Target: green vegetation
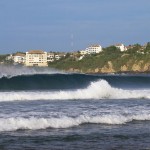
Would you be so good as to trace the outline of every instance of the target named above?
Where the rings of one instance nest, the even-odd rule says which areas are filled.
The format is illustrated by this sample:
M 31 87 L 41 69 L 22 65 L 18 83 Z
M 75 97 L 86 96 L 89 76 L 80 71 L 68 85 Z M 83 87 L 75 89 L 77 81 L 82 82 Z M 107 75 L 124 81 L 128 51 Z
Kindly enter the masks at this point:
M 6 57 L 9 55 L 0 55 L 0 63 L 5 63 L 6 61 Z
M 6 55 L 0 55 L 0 64 L 7 64 L 5 65 L 9 64 L 13 64 L 13 60 L 9 60 L 6 58 L 10 55 L 8 54 L 4 54 Z
M 150 42 L 148 42 L 146 47 L 145 50 L 146 53 L 150 53 Z
M 49 63 L 49 67 L 57 68 L 57 69 L 74 71 L 85 72 L 94 72 L 97 67 L 100 71 L 104 68 L 108 68 L 108 71 L 110 68 L 114 70 L 114 72 L 129 71 L 135 71 L 133 66 L 136 65 L 140 65 L 141 71 L 144 71 L 141 69 L 145 67 L 143 66 L 146 64 L 150 66 L 150 41 L 144 49 L 141 45 L 137 44 L 134 45 L 126 51 L 122 52 L 117 48 L 115 46 L 111 46 L 103 49 L 103 52 L 102 52 L 98 54 L 86 55 L 82 60 L 78 60 L 78 57 L 71 57 L 68 53 L 66 57 L 58 61 L 51 63 Z M 125 68 L 126 66 L 126 69 L 122 69 L 124 65 Z M 101 71 L 98 72 L 103 72 Z
M 0 62 L 4 61 L 7 55 L 0 55 Z

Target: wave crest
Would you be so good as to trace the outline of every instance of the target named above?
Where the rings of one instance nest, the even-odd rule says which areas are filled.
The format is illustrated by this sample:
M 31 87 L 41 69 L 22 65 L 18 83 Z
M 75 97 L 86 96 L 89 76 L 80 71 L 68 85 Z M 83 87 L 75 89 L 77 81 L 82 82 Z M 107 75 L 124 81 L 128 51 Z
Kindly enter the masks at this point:
M 0 92 L 0 101 L 4 101 L 27 100 L 65 100 L 84 99 L 126 99 L 141 98 L 150 99 L 150 90 L 125 90 L 111 87 L 107 81 L 105 80 L 98 80 L 100 81 L 93 82 L 92 81 L 88 87 L 84 89 L 80 89 L 72 91 L 56 91 L 52 92 L 46 91 L 28 91 L 10 92 Z
M 113 124 L 115 125 L 124 124 L 128 122 L 132 122 L 134 120 L 141 121 L 146 120 L 150 120 L 150 114 L 139 114 L 135 115 L 128 116 L 118 115 L 113 115 L 95 116 L 94 117 L 82 115 L 78 117 L 74 118 L 69 117 L 55 118 L 37 118 L 33 117 L 29 118 L 20 118 L 22 117 L 14 118 L 0 118 L 0 131 L 14 131 L 20 129 L 27 129 L 34 130 L 50 128 L 67 128 L 71 127 L 76 126 L 87 123 L 102 124 Z

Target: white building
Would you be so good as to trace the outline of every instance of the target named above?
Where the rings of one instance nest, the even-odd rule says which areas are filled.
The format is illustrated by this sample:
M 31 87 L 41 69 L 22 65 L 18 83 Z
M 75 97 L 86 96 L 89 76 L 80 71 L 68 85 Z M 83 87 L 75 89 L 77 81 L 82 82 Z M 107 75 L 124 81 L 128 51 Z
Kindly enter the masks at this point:
M 47 53 L 47 61 L 49 62 L 53 62 L 55 58 L 55 57 L 54 53 Z
M 87 54 L 94 54 L 102 52 L 102 47 L 99 45 L 91 45 L 90 47 L 86 48 Z
M 55 57 L 56 60 L 59 60 L 61 58 L 60 55 L 56 54 Z
M 25 54 L 21 53 L 17 53 L 13 55 L 13 59 L 14 63 L 23 64 L 25 63 Z
M 116 47 L 120 49 L 121 52 L 122 50 L 122 52 L 127 50 L 127 49 L 124 44 L 115 44 L 115 48 Z
M 99 45 L 92 45 L 90 46 L 84 50 L 81 50 L 80 53 L 81 55 L 92 54 L 96 54 L 102 52 L 102 47 Z
M 87 53 L 87 51 L 85 50 L 81 50 L 80 53 L 82 55 L 86 55 Z
M 6 59 L 8 61 L 13 60 L 13 55 L 11 54 L 7 56 Z
M 37 66 L 44 67 L 48 66 L 47 61 L 47 52 L 45 52 L 41 50 L 32 50 L 28 52 L 26 52 L 26 60 L 25 65 L 28 66 Z
M 62 52 L 63 53 L 59 53 L 55 54 L 55 60 L 60 60 L 58 59 L 62 58 L 66 56 L 66 54 Z

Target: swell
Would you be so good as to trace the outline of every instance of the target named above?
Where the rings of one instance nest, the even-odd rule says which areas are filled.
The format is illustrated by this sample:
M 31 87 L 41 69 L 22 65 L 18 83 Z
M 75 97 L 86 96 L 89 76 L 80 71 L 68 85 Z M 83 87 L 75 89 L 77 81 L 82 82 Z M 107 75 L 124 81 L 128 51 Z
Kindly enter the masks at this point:
M 75 74 L 58 74 L 54 73 L 56 74 L 45 74 L 19 75 L 10 78 L 6 77 L 4 77 L 0 78 L 0 89 L 1 91 L 10 90 L 53 90 L 72 89 L 76 89 L 83 88 L 87 87 L 90 83 L 91 82 L 96 81 L 100 79 L 103 79 L 107 81 L 111 86 L 119 88 L 132 88 L 136 89 L 141 88 L 150 88 L 150 76 L 148 75 L 123 75 L 124 76 L 118 75 L 95 75 Z
M 71 90 L 67 90 L 49 91 L 18 91 L 4 92 L 0 92 L 0 101 L 14 101 L 19 100 L 17 101 L 32 100 L 73 100 L 95 99 L 150 99 L 150 89 L 144 90 L 126 90 L 112 87 L 106 80 L 97 80 L 99 81 L 91 82 L 90 85 L 85 88 L 81 89 Z
M 13 118 L 0 118 L 0 131 L 14 131 L 20 129 L 27 129 L 34 130 L 50 128 L 67 128 L 81 125 L 82 124 L 90 123 L 95 124 L 103 124 L 116 125 L 123 124 L 134 121 L 135 120 L 139 121 L 150 120 L 150 114 L 143 114 L 139 113 L 141 114 L 128 115 L 126 116 L 117 114 L 109 115 L 103 115 L 93 116 L 85 115 L 81 115 L 75 118 L 65 116 L 60 118 L 38 118 L 34 117 L 26 118 L 19 117 Z
M 41 74 L 37 74 L 35 75 L 24 75 L 12 77 L 10 78 L 4 77 L 0 79 L 0 90 L 47 90 L 52 89 L 50 90 L 57 89 L 73 89 L 82 88 L 86 86 L 91 82 L 89 81 L 93 81 L 99 78 L 100 77 L 95 77 L 86 75 L 76 74 Z

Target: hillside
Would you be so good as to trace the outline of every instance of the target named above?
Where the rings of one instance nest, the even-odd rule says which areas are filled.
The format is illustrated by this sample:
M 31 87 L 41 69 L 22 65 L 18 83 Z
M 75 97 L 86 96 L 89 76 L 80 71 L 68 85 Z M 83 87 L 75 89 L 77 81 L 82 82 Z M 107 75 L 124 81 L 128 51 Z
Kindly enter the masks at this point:
M 113 46 L 108 47 L 102 50 L 104 51 L 98 54 L 88 55 L 86 55 L 82 60 L 78 60 L 78 57 L 73 57 L 69 56 L 69 55 L 64 58 L 60 60 L 49 64 L 49 67 L 51 67 L 67 71 L 73 72 L 92 73 L 108 73 L 127 72 L 146 72 L 150 71 L 150 46 L 149 44 L 143 49 L 138 43 L 131 48 L 124 52 L 120 52 L 120 50 Z

